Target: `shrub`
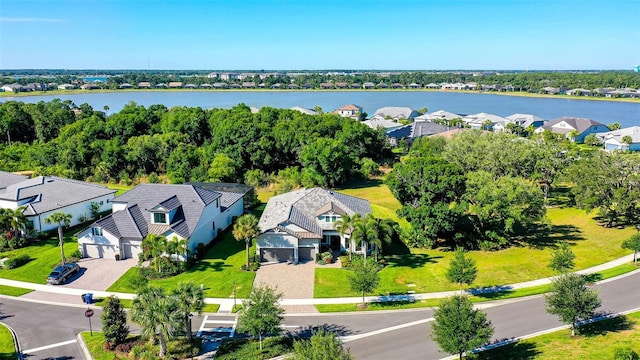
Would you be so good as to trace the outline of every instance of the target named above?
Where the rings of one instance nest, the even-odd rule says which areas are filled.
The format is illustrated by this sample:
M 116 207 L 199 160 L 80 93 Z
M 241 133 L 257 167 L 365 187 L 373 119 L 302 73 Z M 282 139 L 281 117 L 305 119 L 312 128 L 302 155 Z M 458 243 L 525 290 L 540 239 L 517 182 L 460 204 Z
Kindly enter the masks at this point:
M 326 265 L 326 262 L 323 260 L 319 260 L 317 263 L 320 265 Z
M 330 252 L 326 252 L 322 253 L 322 260 L 329 264 L 332 263 L 333 257 L 332 253 Z
M 21 266 L 27 263 L 31 260 L 30 256 L 26 254 L 22 254 L 24 255 L 17 256 L 9 259 L 5 261 L 4 266 L 5 269 L 13 269 Z
M 81 259 L 82 257 L 82 253 L 78 250 L 76 250 L 72 253 L 71 253 L 70 257 L 75 258 Z
M 342 268 L 349 268 L 352 266 L 352 262 L 348 255 L 342 255 L 339 257 L 341 264 Z
M 614 349 L 613 359 L 616 360 L 638 360 L 638 355 L 634 350 L 629 347 L 619 347 Z

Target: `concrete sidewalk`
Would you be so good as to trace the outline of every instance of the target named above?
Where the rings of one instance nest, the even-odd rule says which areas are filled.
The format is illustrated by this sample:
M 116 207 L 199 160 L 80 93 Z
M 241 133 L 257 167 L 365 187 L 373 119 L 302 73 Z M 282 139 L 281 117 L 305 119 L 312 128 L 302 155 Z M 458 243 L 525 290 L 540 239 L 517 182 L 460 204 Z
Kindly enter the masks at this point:
M 111 295 L 115 295 L 121 299 L 132 299 L 137 295 L 130 293 L 121 293 L 80 289 L 75 289 L 50 285 L 44 285 L 5 279 L 0 278 L 0 285 L 30 289 L 40 292 L 74 296 L 74 304 L 78 302 L 81 294 L 92 292 L 94 297 L 107 297 Z M 409 301 L 444 298 L 460 293 L 459 291 L 447 291 L 441 292 L 384 296 L 371 296 L 364 298 L 368 302 Z M 280 304 L 287 307 L 306 305 L 327 304 L 354 304 L 362 302 L 362 297 L 344 297 L 342 298 L 317 298 L 295 299 L 283 299 Z M 470 289 L 466 293 L 488 293 L 500 291 L 520 289 L 542 285 L 549 284 L 553 278 L 551 277 L 513 284 L 479 289 Z M 612 268 L 633 261 L 633 253 L 621 258 L 593 267 L 578 271 L 579 274 L 589 274 Z M 205 304 L 220 304 L 220 310 L 230 312 L 234 300 L 229 298 L 205 298 Z M 633 273 L 640 272 L 640 268 L 632 272 Z M 237 299 L 237 303 L 241 303 L 242 299 Z M 28 298 L 28 293 L 24 298 Z

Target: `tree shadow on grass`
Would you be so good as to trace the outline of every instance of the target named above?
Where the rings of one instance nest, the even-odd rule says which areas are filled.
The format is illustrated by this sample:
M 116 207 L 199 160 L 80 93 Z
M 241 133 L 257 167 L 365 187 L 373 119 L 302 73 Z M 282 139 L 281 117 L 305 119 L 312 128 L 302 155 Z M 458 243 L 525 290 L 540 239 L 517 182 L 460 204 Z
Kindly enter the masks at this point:
M 362 181 L 358 181 L 348 182 L 337 188 L 337 190 L 346 189 L 346 190 L 357 189 L 372 187 L 377 186 L 383 184 L 383 181 L 379 179 L 368 179 L 370 180 Z
M 479 288 L 469 289 L 468 288 L 467 292 L 475 296 L 485 299 L 490 300 L 507 296 L 514 293 L 514 291 L 512 287 L 508 285 L 503 286 L 496 286 Z
M 632 329 L 635 324 L 635 322 L 626 316 L 622 315 L 612 318 L 593 322 L 583 325 L 578 328 L 579 334 L 588 337 L 596 336 L 600 335 L 604 335 L 610 332 L 617 332 Z
M 575 197 L 571 191 L 571 187 L 558 186 L 554 186 L 556 187 L 552 187 L 548 199 L 548 205 L 554 207 L 568 207 L 575 206 Z
M 383 242 L 382 251 L 383 254 L 392 255 L 405 255 L 411 253 L 410 248 L 403 241 L 396 237 L 395 237 L 390 244 L 384 243 Z
M 534 359 L 542 353 L 536 348 L 535 344 L 524 342 L 516 342 L 507 345 L 478 353 L 472 358 L 484 360 L 494 359 L 509 360 L 519 360 Z
M 543 225 L 541 224 L 531 229 L 519 237 L 516 241 L 523 245 L 538 249 L 549 247 L 556 247 L 560 241 L 574 242 L 586 239 L 581 234 L 580 228 L 572 225 Z
M 226 268 L 228 268 L 232 267 L 232 265 L 226 264 L 222 261 L 204 261 L 206 262 L 201 262 L 197 264 L 190 269 L 191 272 L 210 271 L 214 271 L 218 272 L 222 271 Z
M 427 254 L 409 254 L 405 255 L 389 256 L 387 260 L 388 267 L 406 267 L 414 269 L 422 267 L 429 263 L 438 263 L 437 259 L 443 258 L 443 256 L 431 256 Z

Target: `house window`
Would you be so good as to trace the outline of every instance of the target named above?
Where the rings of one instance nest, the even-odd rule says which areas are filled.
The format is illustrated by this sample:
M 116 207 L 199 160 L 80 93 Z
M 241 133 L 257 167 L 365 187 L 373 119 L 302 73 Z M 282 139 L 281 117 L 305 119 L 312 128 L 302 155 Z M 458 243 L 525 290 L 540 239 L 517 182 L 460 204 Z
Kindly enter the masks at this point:
M 92 230 L 93 235 L 98 236 L 102 236 L 102 229 L 98 227 L 93 227 Z
M 157 224 L 165 224 L 167 223 L 166 219 L 166 215 L 168 214 L 162 213 L 154 213 L 154 220 L 153 222 Z

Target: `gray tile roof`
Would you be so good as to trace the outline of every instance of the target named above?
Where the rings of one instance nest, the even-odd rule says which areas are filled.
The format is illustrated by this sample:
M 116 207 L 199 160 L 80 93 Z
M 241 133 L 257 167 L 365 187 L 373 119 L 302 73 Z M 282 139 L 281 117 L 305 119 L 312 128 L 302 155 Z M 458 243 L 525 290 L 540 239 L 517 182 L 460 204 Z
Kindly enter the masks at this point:
M 418 115 L 417 111 L 413 110 L 408 107 L 383 107 L 376 110 L 373 117 L 380 117 L 384 118 L 388 116 L 395 119 L 401 119 L 399 118 L 410 120 L 414 118 L 414 117 Z
M 27 177 L 29 176 L 15 174 L 8 172 L 0 171 L 0 190 L 1 190 L 9 186 L 23 181 L 29 178 Z
M 204 189 L 190 185 L 141 184 L 113 200 L 114 203 L 127 203 L 127 208 L 109 215 L 112 220 L 102 219 L 97 222 L 101 227 L 103 221 L 106 230 L 113 234 L 128 238 L 143 239 L 148 233 L 162 234 L 170 228 L 185 238 L 189 238 L 198 223 L 205 207 L 217 199 L 221 199 L 223 194 L 218 192 Z M 149 210 L 159 207 L 163 207 L 163 211 L 177 210 L 170 225 L 164 226 L 150 223 L 151 215 Z
M 262 232 L 277 228 L 282 228 L 281 224 L 292 223 L 317 236 L 322 236 L 322 228 L 316 221 L 317 214 L 319 210 L 328 206 L 332 208 L 339 208 L 341 211 L 350 215 L 357 213 L 364 215 L 372 212 L 369 201 L 330 190 L 319 188 L 314 188 L 310 189 L 302 189 L 272 197 L 269 201 L 259 221 L 259 226 Z
M 40 214 L 59 209 L 72 205 L 117 192 L 102 185 L 51 176 L 39 176 L 34 178 L 15 183 L 0 191 L 0 198 L 11 201 L 26 200 L 28 204 L 24 212 L 27 216 Z
M 592 126 L 607 126 L 604 124 L 588 118 L 564 117 L 560 117 L 550 121 L 541 128 L 548 130 L 552 130 L 555 132 L 560 132 L 558 128 L 553 126 L 562 122 L 566 122 L 570 126 L 577 130 L 581 134 L 586 130 Z M 567 129 L 566 133 L 570 132 L 573 129 Z

